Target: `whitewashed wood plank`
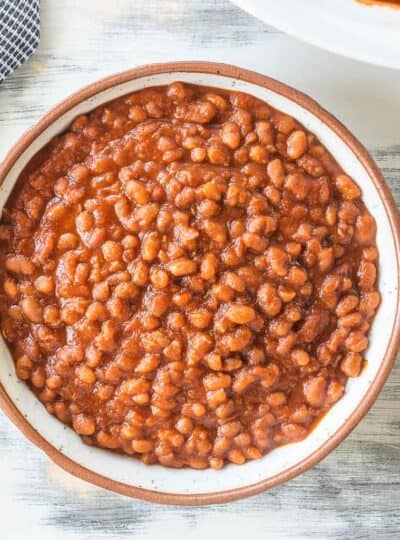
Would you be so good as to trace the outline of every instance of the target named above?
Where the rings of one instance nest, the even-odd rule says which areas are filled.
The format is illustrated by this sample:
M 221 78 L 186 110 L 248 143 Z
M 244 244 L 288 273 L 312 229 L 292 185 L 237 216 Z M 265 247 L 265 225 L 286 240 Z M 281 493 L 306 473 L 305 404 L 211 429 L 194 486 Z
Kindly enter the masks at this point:
M 400 206 L 400 142 L 396 118 L 400 117 L 400 73 L 346 60 L 289 38 L 240 11 L 226 0 L 42 0 L 42 39 L 38 52 L 33 59 L 0 86 L 0 159 L 17 137 L 50 107 L 76 89 L 102 76 L 148 62 L 181 59 L 200 59 L 229 62 L 269 74 L 310 94 L 347 124 L 371 150 L 391 186 Z M 213 507 L 191 508 L 166 507 L 132 500 L 102 490 L 72 477 L 51 463 L 46 456 L 28 442 L 4 416 L 0 414 L 0 539 L 19 540 L 29 538 L 75 540 L 123 539 L 127 538 L 162 539 L 218 537 L 264 539 L 395 539 L 400 535 L 400 366 L 398 361 L 375 406 L 347 440 L 321 464 L 288 484 L 250 499 Z

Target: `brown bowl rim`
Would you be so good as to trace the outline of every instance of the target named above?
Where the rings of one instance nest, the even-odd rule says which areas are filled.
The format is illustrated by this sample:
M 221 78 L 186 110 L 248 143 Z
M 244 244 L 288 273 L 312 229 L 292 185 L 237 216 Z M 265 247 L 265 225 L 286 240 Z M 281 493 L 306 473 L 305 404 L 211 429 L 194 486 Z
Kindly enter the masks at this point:
M 19 157 L 39 135 L 57 119 L 73 107 L 98 93 L 125 82 L 146 76 L 162 73 L 182 72 L 215 74 L 245 81 L 266 88 L 289 99 L 310 112 L 336 133 L 351 150 L 368 173 L 378 192 L 388 217 L 395 245 L 397 273 L 399 277 L 400 243 L 400 220 L 392 194 L 374 160 L 356 137 L 338 120 L 307 95 L 267 76 L 235 66 L 219 63 L 196 61 L 181 61 L 144 65 L 103 78 L 77 91 L 54 107 L 37 122 L 33 127 L 24 133 L 8 153 L 0 166 L 0 186 L 4 181 L 7 175 Z M 0 408 L 28 439 L 48 455 L 51 460 L 68 472 L 81 479 L 114 492 L 140 499 L 157 503 L 194 506 L 199 505 L 224 503 L 257 494 L 289 480 L 311 468 L 325 457 L 348 436 L 374 403 L 392 368 L 400 342 L 400 290 L 398 290 L 395 319 L 389 343 L 379 370 L 369 387 L 362 401 L 337 431 L 316 450 L 301 462 L 271 477 L 250 485 L 224 491 L 199 494 L 179 494 L 158 492 L 133 486 L 109 479 L 80 465 L 70 458 L 64 455 L 41 436 L 20 412 L 0 384 Z

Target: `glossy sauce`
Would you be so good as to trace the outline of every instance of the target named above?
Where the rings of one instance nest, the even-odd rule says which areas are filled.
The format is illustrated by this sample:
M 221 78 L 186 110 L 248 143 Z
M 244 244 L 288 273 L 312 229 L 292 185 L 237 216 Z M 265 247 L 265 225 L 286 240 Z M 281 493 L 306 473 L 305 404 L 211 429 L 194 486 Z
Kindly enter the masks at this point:
M 249 95 L 178 83 L 130 94 L 77 118 L 66 132 L 50 143 L 27 167 L 5 209 L 0 229 L 2 294 L 0 300 L 1 329 L 15 360 L 17 375 L 28 383 L 50 413 L 75 429 L 87 443 L 140 457 L 145 464 L 158 463 L 172 467 L 215 468 L 259 458 L 274 447 L 305 438 L 317 421 L 344 393 L 348 376 L 356 377 L 362 369 L 370 325 L 381 298 L 376 286 L 378 252 L 375 243 L 375 223 L 363 203 L 358 185 L 345 174 L 318 139 L 292 118 Z

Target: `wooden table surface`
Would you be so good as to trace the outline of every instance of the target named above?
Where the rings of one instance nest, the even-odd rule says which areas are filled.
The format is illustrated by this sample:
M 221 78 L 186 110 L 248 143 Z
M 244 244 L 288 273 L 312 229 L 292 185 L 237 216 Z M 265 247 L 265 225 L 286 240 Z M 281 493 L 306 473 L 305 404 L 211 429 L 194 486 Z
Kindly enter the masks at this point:
M 0 159 L 23 131 L 32 124 L 50 107 L 76 89 L 103 76 L 144 63 L 180 59 L 195 59 L 223 61 L 260 71 L 305 91 L 338 117 L 359 137 L 373 154 L 400 204 L 400 73 L 355 62 L 317 49 L 289 37 L 245 14 L 225 0 L 41 0 L 41 42 L 38 52 L 29 62 L 0 85 Z M 0 539 L 5 540 L 23 539 L 86 540 L 139 538 L 152 539 L 242 538 L 245 534 L 249 539 L 394 539 L 400 537 L 400 369 L 398 362 L 373 409 L 345 442 L 318 466 L 287 484 L 264 494 L 226 505 L 194 508 L 167 507 L 128 499 L 77 480 L 53 465 L 44 454 L 27 442 L 18 430 L 0 412 Z

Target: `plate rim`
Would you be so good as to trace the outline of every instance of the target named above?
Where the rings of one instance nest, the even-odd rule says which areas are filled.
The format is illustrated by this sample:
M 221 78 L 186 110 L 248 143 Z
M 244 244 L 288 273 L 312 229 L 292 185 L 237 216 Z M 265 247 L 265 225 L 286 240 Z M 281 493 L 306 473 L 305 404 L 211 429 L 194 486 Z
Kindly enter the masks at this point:
M 400 69 L 400 54 L 397 56 L 398 60 L 381 54 L 381 51 L 373 49 L 373 52 L 358 52 L 354 53 L 348 52 L 345 47 L 336 46 L 319 35 L 311 34 L 306 37 L 299 27 L 295 27 L 286 20 L 282 18 L 277 18 L 257 4 L 257 0 L 230 0 L 235 6 L 262 21 L 303 42 L 321 49 L 338 55 L 344 58 L 350 59 L 373 65 L 397 70 Z M 393 11 L 394 7 L 364 5 L 364 9 L 389 9 Z M 360 22 L 359 27 L 369 27 L 372 25 Z M 392 40 L 387 42 L 387 47 L 390 47 Z M 383 36 L 382 31 L 378 35 Z M 345 29 L 339 28 L 342 32 Z M 368 34 L 367 29 L 364 33 Z

